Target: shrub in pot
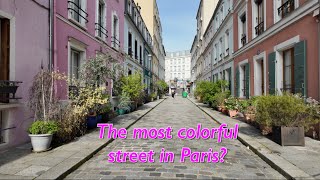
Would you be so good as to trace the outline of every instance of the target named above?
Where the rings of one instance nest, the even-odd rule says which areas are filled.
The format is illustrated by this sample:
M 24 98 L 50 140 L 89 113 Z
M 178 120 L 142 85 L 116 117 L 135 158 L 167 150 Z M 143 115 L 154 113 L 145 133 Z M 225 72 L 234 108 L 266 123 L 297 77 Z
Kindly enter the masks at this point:
M 286 93 L 281 96 L 274 96 L 270 95 L 259 98 L 257 105 L 256 119 L 258 123 L 272 128 L 272 133 L 274 141 L 281 145 L 288 145 L 303 146 L 305 145 L 304 134 L 304 130 L 309 128 L 311 123 L 312 124 L 319 122 L 319 107 L 306 104 L 304 100 L 301 96 L 297 95 L 287 94 Z
M 255 111 L 256 111 L 255 109 L 258 98 L 259 97 L 252 97 L 249 99 L 245 99 L 240 101 L 240 112 L 243 113 L 244 119 L 247 123 L 254 123 L 255 121 Z
M 225 105 L 228 111 L 229 116 L 231 117 L 235 117 L 237 115 L 239 108 L 239 100 L 234 97 L 230 97 L 225 100 Z
M 150 98 L 151 96 L 151 101 L 154 101 L 155 100 L 157 96 L 156 93 L 152 92 L 154 93 L 151 93 Z
M 31 142 L 33 147 L 33 151 L 36 152 L 41 152 L 49 150 L 50 148 L 51 143 L 53 134 L 57 132 L 59 129 L 59 127 L 57 123 L 53 121 L 50 121 L 38 120 L 34 122 L 33 122 L 29 128 L 28 130 L 29 132 L 29 137 L 31 138 Z
M 126 111 L 130 111 L 131 107 L 130 109 L 131 102 L 129 94 L 125 92 L 122 92 L 121 97 L 120 95 L 120 100 L 118 105 L 118 109 L 119 115 L 124 115 Z
M 212 101 L 212 107 L 216 109 L 221 112 L 222 111 L 222 107 L 224 107 L 225 98 L 226 100 L 230 95 L 230 91 L 226 91 L 224 92 L 216 93 L 213 98 Z

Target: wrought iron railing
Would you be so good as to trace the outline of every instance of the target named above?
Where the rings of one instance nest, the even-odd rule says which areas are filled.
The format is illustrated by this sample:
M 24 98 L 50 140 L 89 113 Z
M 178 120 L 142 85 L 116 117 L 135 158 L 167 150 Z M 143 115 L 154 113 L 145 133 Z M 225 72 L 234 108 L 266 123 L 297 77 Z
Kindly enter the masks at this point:
M 87 20 L 88 14 L 88 13 L 80 7 L 74 2 L 72 1 L 68 1 L 68 8 L 67 8 L 70 12 L 73 18 L 76 18 L 72 15 L 75 15 L 72 13 L 75 13 L 78 17 L 79 19 L 74 19 L 77 20 L 79 22 L 80 22 L 80 17 L 84 19 L 87 24 L 88 22 L 88 18 Z
M 108 32 L 101 24 L 97 23 L 95 23 L 95 29 L 98 33 L 98 36 L 101 37 L 103 36 L 101 35 L 105 35 L 106 39 L 108 36 L 107 34 Z
M 244 46 L 246 43 L 246 34 L 242 34 L 241 41 L 242 45 Z
M 294 4 L 294 0 L 288 0 L 288 1 L 283 4 L 283 5 L 278 8 L 278 14 L 282 16 L 283 17 L 284 17 L 293 11 L 295 6 Z
M 226 51 L 226 56 L 230 55 L 229 54 L 229 48 L 227 48 Z
M 128 50 L 128 54 L 131 58 L 133 54 L 132 47 L 129 47 Z
M 12 99 L 21 99 L 15 95 L 20 83 L 23 83 L 19 81 L 14 81 L 0 80 L 0 102 L 3 103 L 9 103 L 9 100 Z
M 259 23 L 255 28 L 255 32 L 257 36 L 261 35 L 264 31 L 264 22 L 263 21 Z
M 112 36 L 111 39 L 111 41 L 113 45 L 113 47 L 119 47 L 120 45 L 120 41 L 114 36 Z

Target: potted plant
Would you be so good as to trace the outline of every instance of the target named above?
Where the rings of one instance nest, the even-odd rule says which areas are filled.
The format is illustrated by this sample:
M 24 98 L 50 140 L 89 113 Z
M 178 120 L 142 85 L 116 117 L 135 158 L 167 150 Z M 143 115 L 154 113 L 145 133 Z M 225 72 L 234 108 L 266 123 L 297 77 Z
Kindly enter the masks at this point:
M 34 152 L 40 152 L 48 150 L 50 147 L 52 139 L 52 135 L 59 130 L 58 123 L 54 122 L 57 115 L 57 110 L 59 106 L 59 100 L 55 96 L 55 89 L 54 82 L 63 79 L 62 75 L 56 72 L 52 72 L 42 67 L 41 68 L 40 72 L 35 75 L 33 82 L 29 90 L 29 98 L 27 103 L 29 108 L 33 112 L 34 116 L 34 121 L 28 129 L 32 144 Z
M 122 92 L 126 92 L 129 96 L 132 102 L 132 107 L 133 109 L 137 109 L 137 105 L 141 95 L 141 93 L 143 93 L 145 86 L 144 88 L 144 84 L 142 84 L 141 74 L 137 73 L 135 73 L 135 74 L 123 77 L 122 78 L 121 80 L 122 84 Z
M 130 111 L 130 106 L 131 102 L 130 97 L 128 94 L 129 93 L 123 92 L 120 97 L 120 100 L 118 106 L 118 111 L 119 115 L 123 115 L 127 112 L 125 111 Z
M 309 128 L 310 124 L 314 124 L 319 122 L 319 106 L 315 106 L 305 103 L 305 100 L 301 96 L 297 95 L 287 94 L 286 93 L 280 96 L 275 96 L 267 95 L 269 96 L 260 97 L 257 106 L 256 120 L 261 124 L 267 126 L 272 126 L 272 132 L 273 140 L 279 144 L 283 146 L 289 145 L 296 146 L 305 146 L 304 130 Z
M 41 152 L 49 150 L 50 148 L 51 143 L 53 134 L 57 132 L 59 129 L 59 127 L 57 123 L 53 121 L 37 120 L 31 124 L 31 125 L 28 130 L 29 134 L 30 139 L 31 137 L 31 142 L 33 149 L 34 152 Z
M 157 94 L 153 92 L 153 94 L 152 92 L 150 96 L 151 98 L 152 103 L 155 99 L 157 95 L 155 95 Z
M 235 117 L 237 115 L 239 108 L 239 104 L 238 99 L 237 99 L 234 97 L 230 97 L 225 100 L 225 105 L 228 111 L 229 116 L 231 117 Z

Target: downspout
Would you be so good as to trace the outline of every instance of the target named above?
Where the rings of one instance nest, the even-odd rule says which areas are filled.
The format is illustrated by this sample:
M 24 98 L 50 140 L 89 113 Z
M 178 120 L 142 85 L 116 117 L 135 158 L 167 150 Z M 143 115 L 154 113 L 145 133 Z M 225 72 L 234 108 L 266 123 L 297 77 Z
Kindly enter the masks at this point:
M 318 29 L 318 64 L 319 62 L 318 69 L 318 73 L 319 77 L 318 77 L 319 79 L 318 80 L 319 84 L 318 87 L 319 85 L 318 89 L 319 93 L 318 94 L 318 100 L 320 100 L 320 15 L 319 13 L 317 17 Z M 320 0 L 318 0 L 319 8 L 318 6 L 319 12 L 320 14 Z
M 49 58 L 48 69 L 51 71 L 53 67 L 53 60 L 52 62 L 53 52 L 52 50 L 53 46 L 53 36 L 52 32 L 53 28 L 53 0 L 49 0 Z

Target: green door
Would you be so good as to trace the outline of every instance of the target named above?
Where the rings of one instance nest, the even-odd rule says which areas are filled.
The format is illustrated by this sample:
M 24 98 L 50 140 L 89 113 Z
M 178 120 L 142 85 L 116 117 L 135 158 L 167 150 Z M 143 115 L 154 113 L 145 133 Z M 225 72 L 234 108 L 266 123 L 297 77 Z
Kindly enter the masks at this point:
M 293 93 L 299 93 L 306 97 L 307 95 L 307 90 L 306 71 L 306 41 L 302 41 L 294 45 L 294 88 L 295 92 Z
M 275 52 L 273 52 L 268 55 L 268 70 L 269 86 L 269 94 L 275 94 L 275 69 L 276 59 Z

